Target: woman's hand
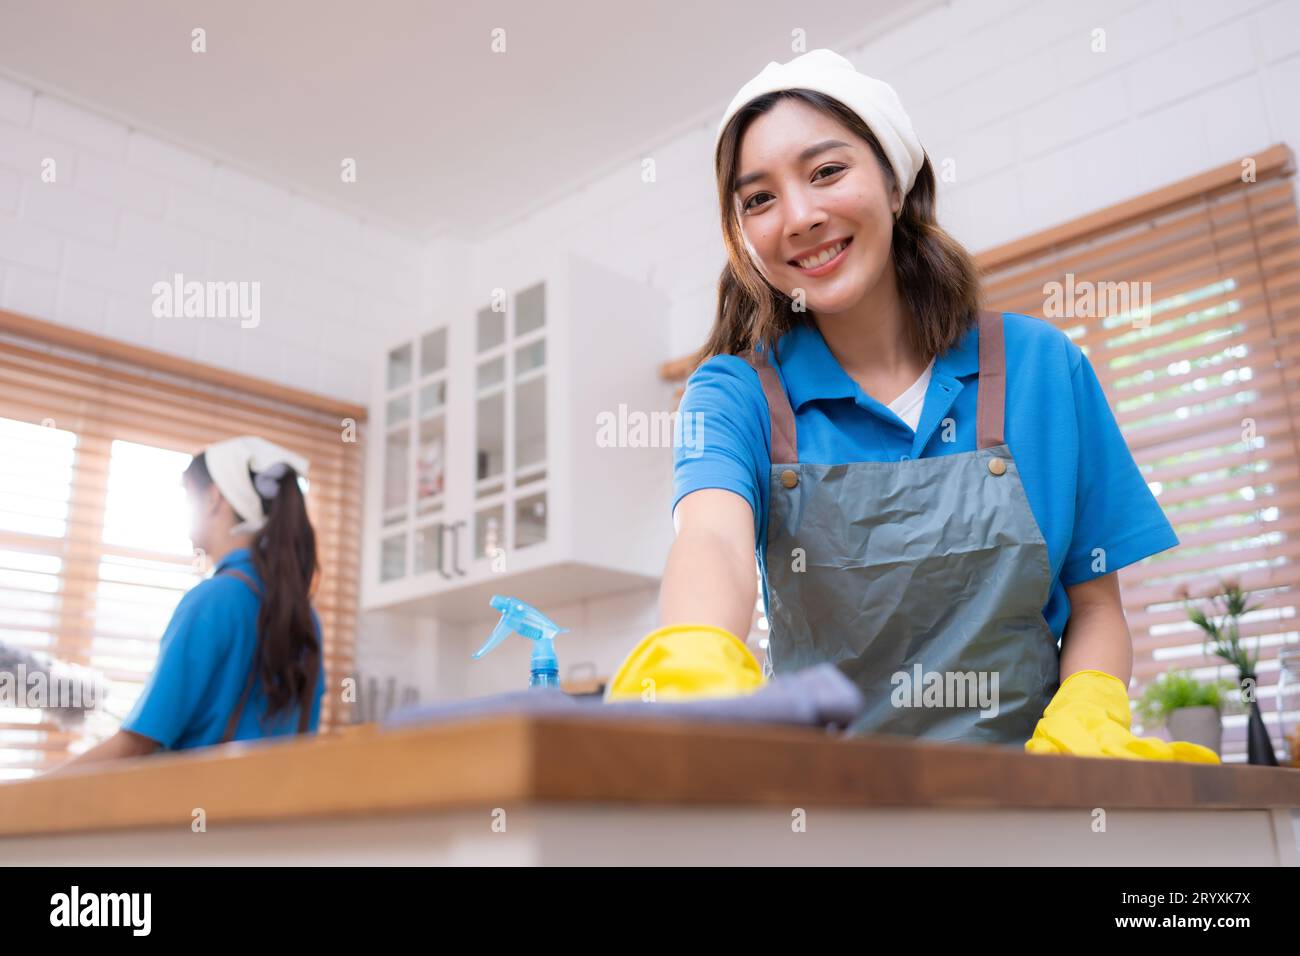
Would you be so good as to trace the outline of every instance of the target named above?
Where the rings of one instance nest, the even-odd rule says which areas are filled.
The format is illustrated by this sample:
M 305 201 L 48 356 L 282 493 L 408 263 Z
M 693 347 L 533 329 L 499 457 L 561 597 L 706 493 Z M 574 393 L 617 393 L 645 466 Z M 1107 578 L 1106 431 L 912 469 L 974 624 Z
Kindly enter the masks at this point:
M 1167 742 L 1154 737 L 1138 738 L 1131 731 L 1131 713 L 1127 688 L 1132 669 L 1132 641 L 1124 614 L 1117 574 L 1113 572 L 1066 588 L 1072 610 L 1063 636 L 1060 670 L 1064 680 L 1025 747 L 1029 753 L 1068 754 L 1083 756 L 1212 763 L 1220 763 L 1219 757 L 1209 748 L 1186 742 Z
M 44 776 L 60 773 L 74 767 L 117 759 L 151 754 L 159 750 L 159 743 L 149 738 L 126 730 L 119 730 L 113 735 L 81 754 L 69 759 L 47 772 Z
M 671 701 L 738 696 L 753 692 L 765 683 L 761 665 L 742 640 L 724 629 L 708 625 L 678 624 L 659 628 L 648 635 L 630 652 L 607 685 L 605 701 Z
M 1045 711 L 1025 749 L 1029 753 L 1066 754 L 1081 756 L 1206 763 L 1221 763 L 1220 759 L 1212 750 L 1200 745 L 1179 741 L 1169 742 L 1155 738 L 1138 738 L 1130 731 L 1131 715 L 1126 684 L 1113 675 L 1095 670 L 1083 670 L 1070 675 L 1062 684 Z

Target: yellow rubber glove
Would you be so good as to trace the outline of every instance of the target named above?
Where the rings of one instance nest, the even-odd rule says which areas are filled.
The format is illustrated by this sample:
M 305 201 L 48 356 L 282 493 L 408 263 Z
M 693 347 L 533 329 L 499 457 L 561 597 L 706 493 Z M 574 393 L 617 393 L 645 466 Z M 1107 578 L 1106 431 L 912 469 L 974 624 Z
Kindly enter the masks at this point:
M 1046 709 L 1025 749 L 1031 753 L 1062 753 L 1082 756 L 1207 763 L 1221 763 L 1220 758 L 1211 749 L 1193 743 L 1136 737 L 1131 731 L 1131 715 L 1127 688 L 1118 677 L 1096 670 L 1083 670 L 1070 675 L 1061 685 Z
M 628 700 L 660 701 L 732 696 L 750 693 L 765 683 L 761 666 L 744 642 L 723 628 L 707 625 L 674 625 L 660 628 L 645 636 L 627 656 L 606 688 L 605 701 Z

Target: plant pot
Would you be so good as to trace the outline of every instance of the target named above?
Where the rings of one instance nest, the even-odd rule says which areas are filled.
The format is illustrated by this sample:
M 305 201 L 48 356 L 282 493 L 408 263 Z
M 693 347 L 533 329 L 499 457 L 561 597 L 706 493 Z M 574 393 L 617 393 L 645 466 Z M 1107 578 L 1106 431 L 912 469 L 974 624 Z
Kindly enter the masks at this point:
M 1222 723 L 1218 708 L 1207 705 L 1181 708 L 1171 711 L 1167 718 L 1166 723 L 1171 739 L 1193 743 L 1206 747 L 1221 756 L 1222 736 Z

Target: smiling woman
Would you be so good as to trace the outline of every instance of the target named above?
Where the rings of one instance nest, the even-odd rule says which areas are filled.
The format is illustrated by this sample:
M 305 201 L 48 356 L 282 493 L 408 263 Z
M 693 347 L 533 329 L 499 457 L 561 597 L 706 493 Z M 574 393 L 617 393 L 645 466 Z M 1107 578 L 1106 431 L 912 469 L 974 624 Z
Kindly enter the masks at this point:
M 882 110 L 896 115 L 893 122 L 882 118 L 875 128 L 892 131 L 898 121 L 907 135 L 884 133 L 889 149 L 857 112 L 825 93 L 799 87 L 750 95 L 753 81 L 734 100 L 716 145 L 715 166 L 728 262 L 721 275 L 717 318 L 707 341 L 691 359 L 694 366 L 717 354 L 737 354 L 762 343 L 772 344 L 811 313 L 829 316 L 857 307 L 877 313 L 893 299 L 903 302 L 914 320 L 900 324 L 908 350 L 900 393 L 925 366 L 921 358 L 950 348 L 971 325 L 979 300 L 978 270 L 968 253 L 936 223 L 934 172 L 892 91 L 882 83 Z M 813 221 L 792 227 L 787 218 L 811 216 Z M 791 142 L 810 143 L 796 152 L 784 146 Z M 793 231 L 783 236 L 782 224 Z
M 1178 542 L 1133 460 L 1086 356 L 1056 327 L 1028 316 L 982 310 L 979 274 L 971 256 L 936 223 L 934 171 L 895 92 L 830 50 L 816 50 L 783 64 L 771 63 L 736 94 L 718 126 L 714 161 L 727 261 L 720 280 L 716 317 L 679 410 L 708 419 L 709 439 L 700 455 L 675 454 L 674 540 L 660 595 L 664 628 L 647 638 L 680 671 L 684 654 L 747 632 L 756 557 L 766 614 L 768 673 L 780 674 L 830 662 L 854 679 L 867 705 L 850 730 L 1017 746 L 1036 752 L 1215 762 L 1218 756 L 1197 745 L 1138 739 L 1131 732 L 1126 690 L 1133 655 L 1115 571 Z M 903 706 L 896 691 L 915 674 L 933 675 L 935 688 L 987 686 L 994 700 L 927 692 L 920 706 Z

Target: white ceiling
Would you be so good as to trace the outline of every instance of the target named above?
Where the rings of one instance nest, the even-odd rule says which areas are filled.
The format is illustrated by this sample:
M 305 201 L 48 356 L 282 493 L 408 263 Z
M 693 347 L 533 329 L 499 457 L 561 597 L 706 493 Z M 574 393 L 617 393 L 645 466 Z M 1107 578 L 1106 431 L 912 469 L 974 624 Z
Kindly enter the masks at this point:
M 770 59 L 789 59 L 791 30 L 806 30 L 807 46 L 847 49 L 933 0 L 873 0 L 821 4 L 783 0 L 668 0 L 650 3 L 585 0 L 450 3 L 442 0 L 0 0 L 0 72 L 407 234 L 482 237 L 702 118 L 718 115 L 736 89 Z M 358 182 L 343 185 L 338 172 L 344 156 L 357 159 Z M 206 29 L 208 53 L 191 53 L 189 35 L 194 27 Z M 490 33 L 499 26 L 506 31 L 507 53 L 490 52 Z

